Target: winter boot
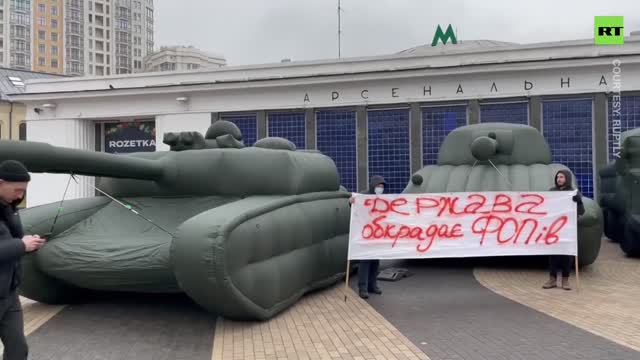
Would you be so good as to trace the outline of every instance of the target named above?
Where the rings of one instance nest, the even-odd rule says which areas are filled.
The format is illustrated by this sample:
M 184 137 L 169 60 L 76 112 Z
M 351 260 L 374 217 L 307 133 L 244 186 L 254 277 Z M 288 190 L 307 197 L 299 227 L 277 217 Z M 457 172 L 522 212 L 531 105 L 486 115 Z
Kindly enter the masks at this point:
M 367 299 L 369 296 L 368 292 L 365 290 L 359 290 L 359 296 L 363 299 Z
M 562 288 L 565 290 L 571 290 L 571 288 L 569 284 L 569 278 L 567 277 L 563 277 L 562 280 Z
M 549 280 L 543 285 L 543 289 L 549 289 L 557 287 L 557 278 L 553 276 L 550 276 Z

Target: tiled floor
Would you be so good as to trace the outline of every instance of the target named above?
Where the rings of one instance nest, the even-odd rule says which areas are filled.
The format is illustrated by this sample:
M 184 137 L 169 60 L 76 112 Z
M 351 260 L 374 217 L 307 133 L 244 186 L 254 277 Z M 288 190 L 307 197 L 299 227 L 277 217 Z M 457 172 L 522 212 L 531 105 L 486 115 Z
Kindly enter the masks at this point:
M 34 359 L 85 359 L 87 354 L 105 360 L 124 359 L 133 352 L 139 358 L 230 359 L 486 359 L 640 359 L 640 259 L 626 259 L 617 245 L 605 241 L 596 264 L 581 270 L 581 291 L 543 290 L 541 286 L 547 276 L 545 271 L 493 266 L 473 269 L 477 264 L 458 261 L 407 263 L 414 271 L 413 277 L 393 283 L 381 283 L 384 293 L 365 301 L 348 289 L 346 302 L 344 283 L 307 295 L 294 306 L 267 322 L 237 322 L 219 318 L 215 320 L 196 305 L 183 301 L 142 298 L 101 299 L 98 303 L 63 307 L 43 305 L 23 298 L 25 326 Z
M 572 291 L 565 291 L 559 288 L 547 290 L 541 288 L 542 284 L 549 279 L 546 271 L 477 268 L 474 272 L 477 280 L 485 286 L 498 294 L 600 336 L 634 349 L 640 352 L 640 259 L 626 258 L 617 244 L 604 240 L 600 254 L 595 264 L 580 270 L 580 290 L 576 291 L 576 280 L 574 272 L 571 276 Z
M 214 344 L 214 359 L 346 359 L 430 359 L 418 349 L 404 336 L 371 307 L 349 289 L 346 303 L 344 297 L 344 285 L 338 285 L 326 291 L 320 291 L 305 297 L 296 305 L 270 321 L 262 323 L 240 322 L 218 319 Z

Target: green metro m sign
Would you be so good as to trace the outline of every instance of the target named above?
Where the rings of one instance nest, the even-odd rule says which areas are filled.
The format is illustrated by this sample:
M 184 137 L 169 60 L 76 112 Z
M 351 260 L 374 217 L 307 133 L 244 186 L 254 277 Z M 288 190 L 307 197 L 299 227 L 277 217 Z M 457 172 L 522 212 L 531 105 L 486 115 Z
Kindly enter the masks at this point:
M 450 23 L 447 28 L 446 32 L 443 32 L 439 24 L 438 26 L 432 42 L 431 46 L 435 46 L 437 45 L 439 40 L 441 40 L 445 45 L 450 38 L 452 44 L 457 44 L 457 40 L 453 29 Z

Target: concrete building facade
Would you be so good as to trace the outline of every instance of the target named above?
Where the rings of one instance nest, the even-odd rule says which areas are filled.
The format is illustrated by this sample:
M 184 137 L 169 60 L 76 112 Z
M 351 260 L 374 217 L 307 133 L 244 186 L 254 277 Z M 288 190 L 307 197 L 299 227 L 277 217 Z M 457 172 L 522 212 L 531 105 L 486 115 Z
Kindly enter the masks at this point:
M 204 133 L 211 123 L 223 119 L 235 122 L 241 129 L 248 145 L 265 136 L 284 136 L 303 149 L 318 149 L 334 159 L 345 187 L 352 191 L 365 190 L 369 176 L 379 173 L 388 179 L 391 192 L 401 192 L 413 172 L 435 162 L 441 142 L 450 131 L 462 125 L 484 122 L 511 122 L 528 124 L 540 130 L 550 144 L 553 161 L 566 164 L 576 175 L 580 189 L 589 198 L 597 195 L 597 171 L 618 155 L 620 132 L 640 126 L 640 36 L 630 36 L 622 46 L 594 46 L 593 39 L 524 45 L 486 41 L 461 41 L 456 45 L 423 46 L 386 56 L 320 61 L 294 62 L 247 66 L 231 66 L 192 72 L 135 74 L 124 77 L 39 80 L 28 83 L 26 92 L 16 97 L 27 104 L 28 140 L 43 141 L 62 146 L 87 150 L 117 152 L 167 150 L 161 139 L 165 132 L 195 130 Z M 35 176 L 30 189 L 29 206 L 57 201 L 69 178 L 64 175 L 39 174 Z M 80 185 L 72 184 L 68 197 L 93 196 L 92 178 L 85 178 Z
M 144 60 L 144 65 L 145 71 L 151 72 L 164 71 L 185 71 L 194 70 L 202 68 L 213 68 L 226 66 L 226 59 L 221 55 L 216 55 L 205 52 L 190 46 L 162 46 L 159 51 L 148 54 Z

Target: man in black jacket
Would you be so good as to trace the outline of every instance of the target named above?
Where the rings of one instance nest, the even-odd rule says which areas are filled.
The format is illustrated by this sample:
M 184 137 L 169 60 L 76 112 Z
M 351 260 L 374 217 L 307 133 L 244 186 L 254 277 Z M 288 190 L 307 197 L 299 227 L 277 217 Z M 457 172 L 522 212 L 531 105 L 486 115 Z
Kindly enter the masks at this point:
M 359 296 L 364 299 L 369 298 L 369 293 L 380 294 L 382 293 L 381 289 L 377 286 L 377 278 L 379 271 L 380 260 L 362 260 L 359 262 L 358 275 Z M 386 182 L 384 178 L 381 176 L 376 175 L 371 177 L 369 185 L 369 189 L 364 194 L 376 194 L 381 195 L 384 191 Z M 349 203 L 353 203 L 353 198 L 351 198 Z
M 566 290 L 571 290 L 569 283 L 569 279 L 572 256 L 564 255 L 551 255 L 549 258 L 550 278 L 548 282 L 543 285 L 543 289 L 549 289 L 557 287 L 557 272 L 562 271 L 562 288 Z M 571 191 L 575 189 L 572 186 L 572 174 L 567 170 L 559 170 L 555 176 L 555 186 L 549 190 L 552 191 Z M 579 192 L 573 197 L 573 201 L 577 203 L 577 212 L 578 216 L 585 214 L 585 209 L 580 192 Z
M 23 360 L 28 358 L 28 347 L 24 333 L 23 314 L 17 290 L 21 279 L 21 269 L 20 260 L 22 256 L 29 252 L 39 249 L 45 241 L 37 236 L 24 235 L 22 226 L 16 206 L 21 202 L 24 197 L 30 176 L 25 166 L 16 161 L 8 160 L 0 163 L 0 338 L 4 346 L 3 360 Z

